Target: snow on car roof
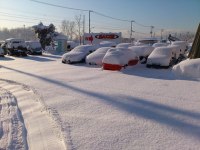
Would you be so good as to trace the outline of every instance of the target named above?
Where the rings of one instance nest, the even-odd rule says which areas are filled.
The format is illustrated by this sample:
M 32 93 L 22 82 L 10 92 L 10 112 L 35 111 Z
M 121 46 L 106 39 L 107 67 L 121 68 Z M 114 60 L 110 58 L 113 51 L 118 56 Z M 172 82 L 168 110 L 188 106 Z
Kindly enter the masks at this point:
M 124 65 L 129 63 L 127 62 L 131 59 L 136 58 L 136 56 L 135 52 L 131 51 L 130 49 L 118 48 L 112 48 L 110 49 L 109 49 L 103 59 L 104 64 L 105 63 L 112 64 L 119 64 Z
M 120 43 L 115 47 L 122 48 L 127 48 L 133 44 L 131 43 Z
M 153 51 L 154 47 L 145 45 L 141 45 L 143 46 L 132 46 L 127 49 L 129 49 L 135 52 L 137 56 L 147 56 L 148 55 Z
M 149 57 L 153 56 L 154 55 L 169 55 L 171 58 L 172 50 L 173 52 L 173 47 L 158 47 L 154 49 L 152 53 L 151 53 Z

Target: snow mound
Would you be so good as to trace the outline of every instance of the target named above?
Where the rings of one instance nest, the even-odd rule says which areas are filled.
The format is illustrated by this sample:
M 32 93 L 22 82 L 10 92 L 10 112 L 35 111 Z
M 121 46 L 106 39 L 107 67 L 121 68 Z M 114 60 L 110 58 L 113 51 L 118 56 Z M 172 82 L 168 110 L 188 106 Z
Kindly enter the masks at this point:
M 189 77 L 194 78 L 200 78 L 200 58 L 196 59 L 188 59 L 176 65 L 172 68 L 172 70 L 176 75 L 181 76 Z

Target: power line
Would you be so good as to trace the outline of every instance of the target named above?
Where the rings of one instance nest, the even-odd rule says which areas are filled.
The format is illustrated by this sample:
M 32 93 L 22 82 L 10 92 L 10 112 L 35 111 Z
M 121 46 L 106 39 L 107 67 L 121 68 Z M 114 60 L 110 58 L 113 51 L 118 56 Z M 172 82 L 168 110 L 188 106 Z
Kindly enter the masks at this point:
M 36 23 L 34 22 L 26 21 L 18 20 L 8 19 L 4 19 L 0 18 L 0 20 L 12 21 L 17 22 L 32 23 Z
M 119 18 L 112 17 L 96 11 L 83 9 L 77 8 L 68 7 L 54 4 L 45 2 L 43 2 L 35 0 L 29 0 L 37 3 L 38 3 L 47 5 L 61 8 L 75 10 L 82 11 L 93 12 L 95 14 L 108 18 L 115 20 L 126 22 L 131 22 L 132 20 L 121 19 Z M 135 21 L 132 21 L 136 24 L 144 27 L 152 27 L 150 26 L 144 25 Z
M 0 12 L 1 16 L 5 16 L 10 17 L 24 19 L 30 19 L 30 16 L 20 15 L 16 15 L 2 12 Z M 56 22 L 59 23 L 57 22 L 61 23 L 62 20 L 54 19 L 40 18 L 32 17 L 31 20 L 37 20 L 41 21 L 41 19 L 43 19 Z
M 76 8 L 69 7 L 58 5 L 45 2 L 43 2 L 35 0 L 29 0 L 31 1 L 43 4 L 47 5 L 61 8 L 74 10 L 83 11 L 88 11 L 90 10 Z
M 130 20 L 121 19 L 112 17 L 98 12 L 94 11 L 91 11 L 94 13 L 101 16 L 115 20 L 126 22 L 130 22 Z
M 140 26 L 145 27 L 152 27 L 150 26 L 144 25 L 135 21 L 132 22 Z

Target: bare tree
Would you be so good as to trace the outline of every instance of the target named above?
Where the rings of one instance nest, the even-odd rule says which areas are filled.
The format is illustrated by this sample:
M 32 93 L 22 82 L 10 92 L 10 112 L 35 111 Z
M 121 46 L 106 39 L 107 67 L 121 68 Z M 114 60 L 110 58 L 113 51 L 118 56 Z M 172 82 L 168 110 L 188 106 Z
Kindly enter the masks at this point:
M 72 40 L 76 34 L 75 29 L 75 22 L 73 21 L 69 21 L 63 20 L 61 24 L 61 32 L 69 37 L 70 40 Z
M 62 33 L 66 35 L 68 35 L 68 32 L 67 32 L 69 24 L 69 21 L 63 20 L 61 23 L 61 24 L 60 28 Z
M 7 28 L 0 29 L 0 40 L 4 40 L 10 38 L 19 38 L 24 39 L 26 37 L 25 41 L 26 40 L 35 40 L 38 38 L 35 35 L 35 34 L 31 27 L 24 28 L 20 27 L 22 28 L 7 29 Z
M 81 29 L 82 23 L 82 19 L 81 15 L 79 16 L 75 16 L 75 21 L 77 28 L 78 38 L 76 39 L 80 39 L 80 43 L 81 41 Z

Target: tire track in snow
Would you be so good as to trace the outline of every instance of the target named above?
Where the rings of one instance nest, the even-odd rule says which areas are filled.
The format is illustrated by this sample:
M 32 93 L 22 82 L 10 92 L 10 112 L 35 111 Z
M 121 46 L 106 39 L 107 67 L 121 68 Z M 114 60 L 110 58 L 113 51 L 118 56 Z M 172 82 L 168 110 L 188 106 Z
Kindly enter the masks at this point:
M 1 117 L 0 124 L 0 149 L 6 149 L 10 150 L 15 149 L 21 150 L 28 149 L 28 147 L 26 137 L 27 134 L 22 115 L 20 110 L 19 110 L 16 98 L 8 91 L 0 87 L 0 119 Z
M 41 95 L 33 88 L 24 84 L 15 82 L 10 80 L 0 79 L 0 87 L 3 87 L 12 92 L 17 97 L 22 97 L 21 104 L 22 110 L 22 114 L 25 115 L 29 113 L 30 114 L 30 112 L 32 117 L 35 111 L 39 111 L 42 116 L 46 116 L 42 118 L 44 119 L 45 117 L 49 118 L 46 123 L 48 122 L 48 126 L 51 124 L 52 127 L 50 133 L 51 131 L 52 133 L 52 128 L 55 136 L 55 133 L 58 140 L 59 139 L 58 143 L 60 143 L 60 148 L 63 149 L 73 149 L 72 146 L 73 145 L 71 141 L 68 136 L 66 136 L 65 132 L 70 133 L 68 128 L 67 126 L 67 130 L 62 123 L 61 118 L 60 118 L 58 113 L 55 109 L 48 107 L 47 106 L 44 101 Z M 51 137 L 47 139 L 41 139 L 44 138 L 48 138 L 44 136 L 50 134 L 46 131 L 43 131 L 44 128 L 43 121 L 42 122 L 38 119 L 42 117 L 40 116 L 35 116 L 35 123 L 29 119 L 27 122 L 26 118 L 28 117 L 24 117 L 25 119 L 25 123 L 27 127 L 28 135 L 28 144 L 30 149 L 36 149 L 34 148 L 41 149 L 60 149 L 54 145 L 51 144 L 55 142 L 55 137 Z M 38 138 L 39 136 L 41 141 L 40 141 L 34 137 L 30 137 L 35 133 L 29 133 L 30 128 L 33 127 L 33 124 L 39 128 L 38 130 Z M 30 100 L 31 103 L 36 105 L 38 106 L 25 106 L 25 102 L 26 100 Z M 36 144 L 32 142 L 41 142 L 42 140 L 42 147 L 40 144 L 40 148 L 33 146 Z M 24 91 L 28 94 L 24 95 Z M 29 99 L 27 99 L 27 95 L 29 95 L 28 97 Z M 27 115 L 30 119 L 30 115 L 29 116 Z M 50 120 L 50 124 L 49 123 L 49 119 Z M 31 100 L 30 98 L 31 95 Z M 24 99 L 22 98 L 25 97 Z M 32 109 L 30 110 L 27 109 Z

